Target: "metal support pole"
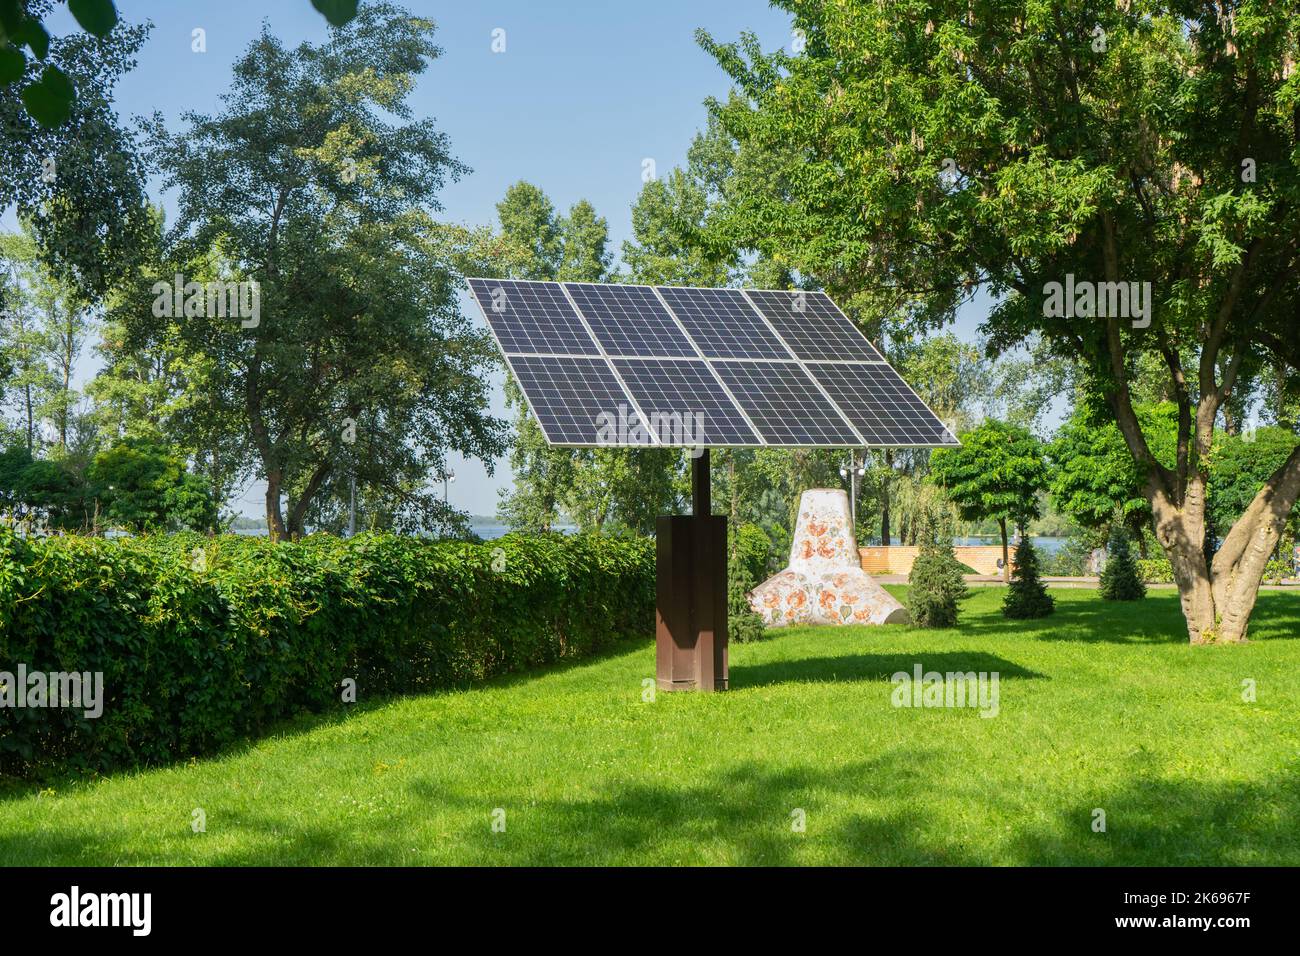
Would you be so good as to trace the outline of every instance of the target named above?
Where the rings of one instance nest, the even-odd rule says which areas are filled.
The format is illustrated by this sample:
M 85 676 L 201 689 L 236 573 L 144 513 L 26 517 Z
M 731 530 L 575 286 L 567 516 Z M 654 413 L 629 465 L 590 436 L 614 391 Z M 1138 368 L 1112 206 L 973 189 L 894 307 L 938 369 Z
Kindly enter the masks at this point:
M 698 457 L 692 458 L 692 514 L 696 516 L 706 516 L 711 514 L 711 497 L 710 452 L 706 447 Z
M 657 684 L 660 690 L 695 690 L 709 692 L 726 689 L 729 685 L 727 637 L 727 518 L 711 515 L 710 461 L 708 450 L 692 459 L 691 476 L 692 514 L 660 517 L 657 522 L 657 635 L 656 666 Z

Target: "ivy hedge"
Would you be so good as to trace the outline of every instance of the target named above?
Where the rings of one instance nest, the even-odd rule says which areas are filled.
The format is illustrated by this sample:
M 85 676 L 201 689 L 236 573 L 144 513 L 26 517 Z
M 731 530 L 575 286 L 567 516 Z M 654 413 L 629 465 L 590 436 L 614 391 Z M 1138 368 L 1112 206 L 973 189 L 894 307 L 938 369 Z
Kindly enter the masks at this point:
M 437 542 L 380 534 L 362 534 L 347 540 L 319 534 L 291 544 L 232 534 L 210 538 L 189 534 L 110 540 L 74 536 L 30 541 L 0 528 L 0 671 L 103 673 L 103 715 L 90 720 L 79 710 L 0 707 L 0 776 L 31 776 L 54 770 L 97 770 L 153 764 L 211 751 L 260 732 L 281 718 L 340 705 L 345 679 L 355 680 L 358 699 L 449 687 L 592 652 L 622 639 L 654 634 L 655 556 L 652 539 L 585 535 L 508 536 L 488 543 Z

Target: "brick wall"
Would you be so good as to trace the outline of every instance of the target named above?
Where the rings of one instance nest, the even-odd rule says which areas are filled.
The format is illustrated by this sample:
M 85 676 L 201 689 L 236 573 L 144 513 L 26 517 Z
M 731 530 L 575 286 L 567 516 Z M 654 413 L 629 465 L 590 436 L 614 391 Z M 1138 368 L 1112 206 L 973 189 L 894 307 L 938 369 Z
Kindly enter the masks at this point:
M 869 573 L 909 574 L 919 549 L 913 546 L 876 546 L 859 548 L 862 568 Z M 981 574 L 994 575 L 1001 573 L 996 564 L 1002 556 L 1001 544 L 984 546 L 961 546 L 954 548 L 958 560 Z M 1014 562 L 1015 546 L 1009 546 L 1010 557 Z

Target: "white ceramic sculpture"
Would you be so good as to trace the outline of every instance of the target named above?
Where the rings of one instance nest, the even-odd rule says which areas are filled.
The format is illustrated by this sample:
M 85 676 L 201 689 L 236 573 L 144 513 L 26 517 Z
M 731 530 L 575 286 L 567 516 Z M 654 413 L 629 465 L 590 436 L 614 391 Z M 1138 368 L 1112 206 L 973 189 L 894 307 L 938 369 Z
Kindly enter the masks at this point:
M 848 497 L 842 489 L 813 489 L 803 492 L 788 567 L 762 583 L 748 595 L 752 607 L 770 627 L 792 624 L 871 624 L 911 622 L 907 610 L 862 569 L 859 554 L 853 538 Z

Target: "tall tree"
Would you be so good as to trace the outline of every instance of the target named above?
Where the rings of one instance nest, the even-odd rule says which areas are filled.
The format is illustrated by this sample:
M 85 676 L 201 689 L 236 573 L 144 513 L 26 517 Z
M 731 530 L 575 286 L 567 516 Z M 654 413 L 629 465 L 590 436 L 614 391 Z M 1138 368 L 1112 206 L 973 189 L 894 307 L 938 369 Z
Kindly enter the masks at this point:
M 500 492 L 498 515 L 510 528 L 531 531 L 548 531 L 557 523 L 573 480 L 576 451 L 550 447 L 516 382 L 508 375 L 505 385 L 506 404 L 514 413 L 515 434 L 510 455 L 514 487 Z M 556 218 L 553 204 L 538 186 L 522 181 L 510 187 L 497 207 L 501 238 L 522 253 L 522 259 L 507 277 L 540 280 L 555 280 L 565 258 L 565 232 Z M 603 265 L 595 274 L 582 272 L 582 267 L 592 268 L 592 251 L 597 262 L 605 253 L 598 227 L 585 237 L 594 244 L 582 255 L 576 247 L 568 262 L 572 269 L 565 278 L 597 282 L 604 274 Z
M 995 520 L 1000 528 L 1004 579 L 1010 582 L 1011 568 L 1008 545 L 1008 522 L 1012 522 L 1024 532 L 1030 520 L 1039 516 L 1037 497 L 1047 482 L 1041 443 L 1026 429 L 990 418 L 976 428 L 961 434 L 961 447 L 937 449 L 931 457 L 931 475 L 957 506 L 963 520 Z
M 603 282 L 609 279 L 613 253 L 609 250 L 609 231 L 607 219 L 598 216 L 592 204 L 584 199 L 574 204 L 567 215 L 558 222 L 560 257 L 555 276 L 559 281 Z
M 1142 472 L 1159 542 L 1172 562 L 1191 643 L 1244 641 L 1260 578 L 1300 490 L 1300 448 L 1271 474 L 1215 552 L 1206 548 L 1208 462 L 1216 426 L 1246 364 L 1300 366 L 1300 328 L 1293 320 L 1300 297 L 1300 90 L 1293 73 L 1300 47 L 1300 5 L 1294 2 L 1159 3 L 1082 0 L 1065 5 L 1021 3 L 814 2 L 779 0 L 808 41 L 800 55 L 764 54 L 753 36 L 731 45 L 700 37 L 739 86 L 744 98 L 713 107 L 737 140 L 793 148 L 801 160 L 780 194 L 755 189 L 733 204 L 732 230 L 758 248 L 782 247 L 798 267 L 864 288 L 881 315 L 904 309 L 921 325 L 943 323 L 983 283 L 999 301 L 986 325 L 996 347 L 1010 346 L 1036 333 L 1089 370 Z M 1158 358 L 1179 410 L 1178 454 L 1172 467 L 1158 460 L 1133 405 L 1133 368 L 1143 353 Z M 1062 315 L 1061 291 L 1077 279 L 1103 293 L 1104 309 L 1082 291 Z
M 564 253 L 561 226 L 557 220 L 553 204 L 540 188 L 524 180 L 509 186 L 504 197 L 496 206 L 502 236 L 528 252 L 528 260 L 517 274 L 517 278 L 542 281 L 556 279 Z
M 234 83 L 217 115 L 184 114 L 185 129 L 172 134 L 157 116 L 152 129 L 153 156 L 164 172 L 163 186 L 178 188 L 179 217 L 171 234 L 182 262 L 215 247 L 224 259 L 222 279 L 258 283 L 261 318 L 166 319 L 151 325 L 153 335 L 176 334 L 188 353 L 217 357 L 234 374 L 245 428 L 266 485 L 266 518 L 272 535 L 301 534 L 318 496 L 339 490 L 341 472 L 398 498 L 420 524 L 446 524 L 453 518 L 424 480 L 443 470 L 447 449 L 490 460 L 503 449 L 502 424 L 487 416 L 483 372 L 494 359 L 491 346 L 460 311 L 450 271 L 439 256 L 445 245 L 431 217 L 441 185 L 464 171 L 430 120 L 412 120 L 408 99 L 414 83 L 441 51 L 432 41 L 434 24 L 390 3 L 367 4 L 346 27 L 331 29 L 327 42 L 289 50 L 265 30 L 234 67 Z
M 0 209 L 16 208 L 20 218 L 31 225 L 40 257 L 56 276 L 73 284 L 78 295 L 90 301 L 101 294 L 133 256 L 147 224 L 144 167 L 133 132 L 122 125 L 111 100 L 118 80 L 135 65 L 135 57 L 147 37 L 149 27 L 110 23 L 101 37 L 81 33 L 50 39 L 39 22 L 54 4 L 38 0 L 34 2 L 0 4 L 0 78 L 5 77 L 6 61 L 19 72 L 7 74 L 14 82 L 0 82 Z M 56 91 L 51 86 L 67 94 L 66 112 L 49 125 L 33 117 L 30 107 L 33 87 L 44 97 Z M 22 58 L 22 42 L 12 31 L 15 16 L 23 20 L 25 37 L 44 37 L 34 42 L 33 59 Z

